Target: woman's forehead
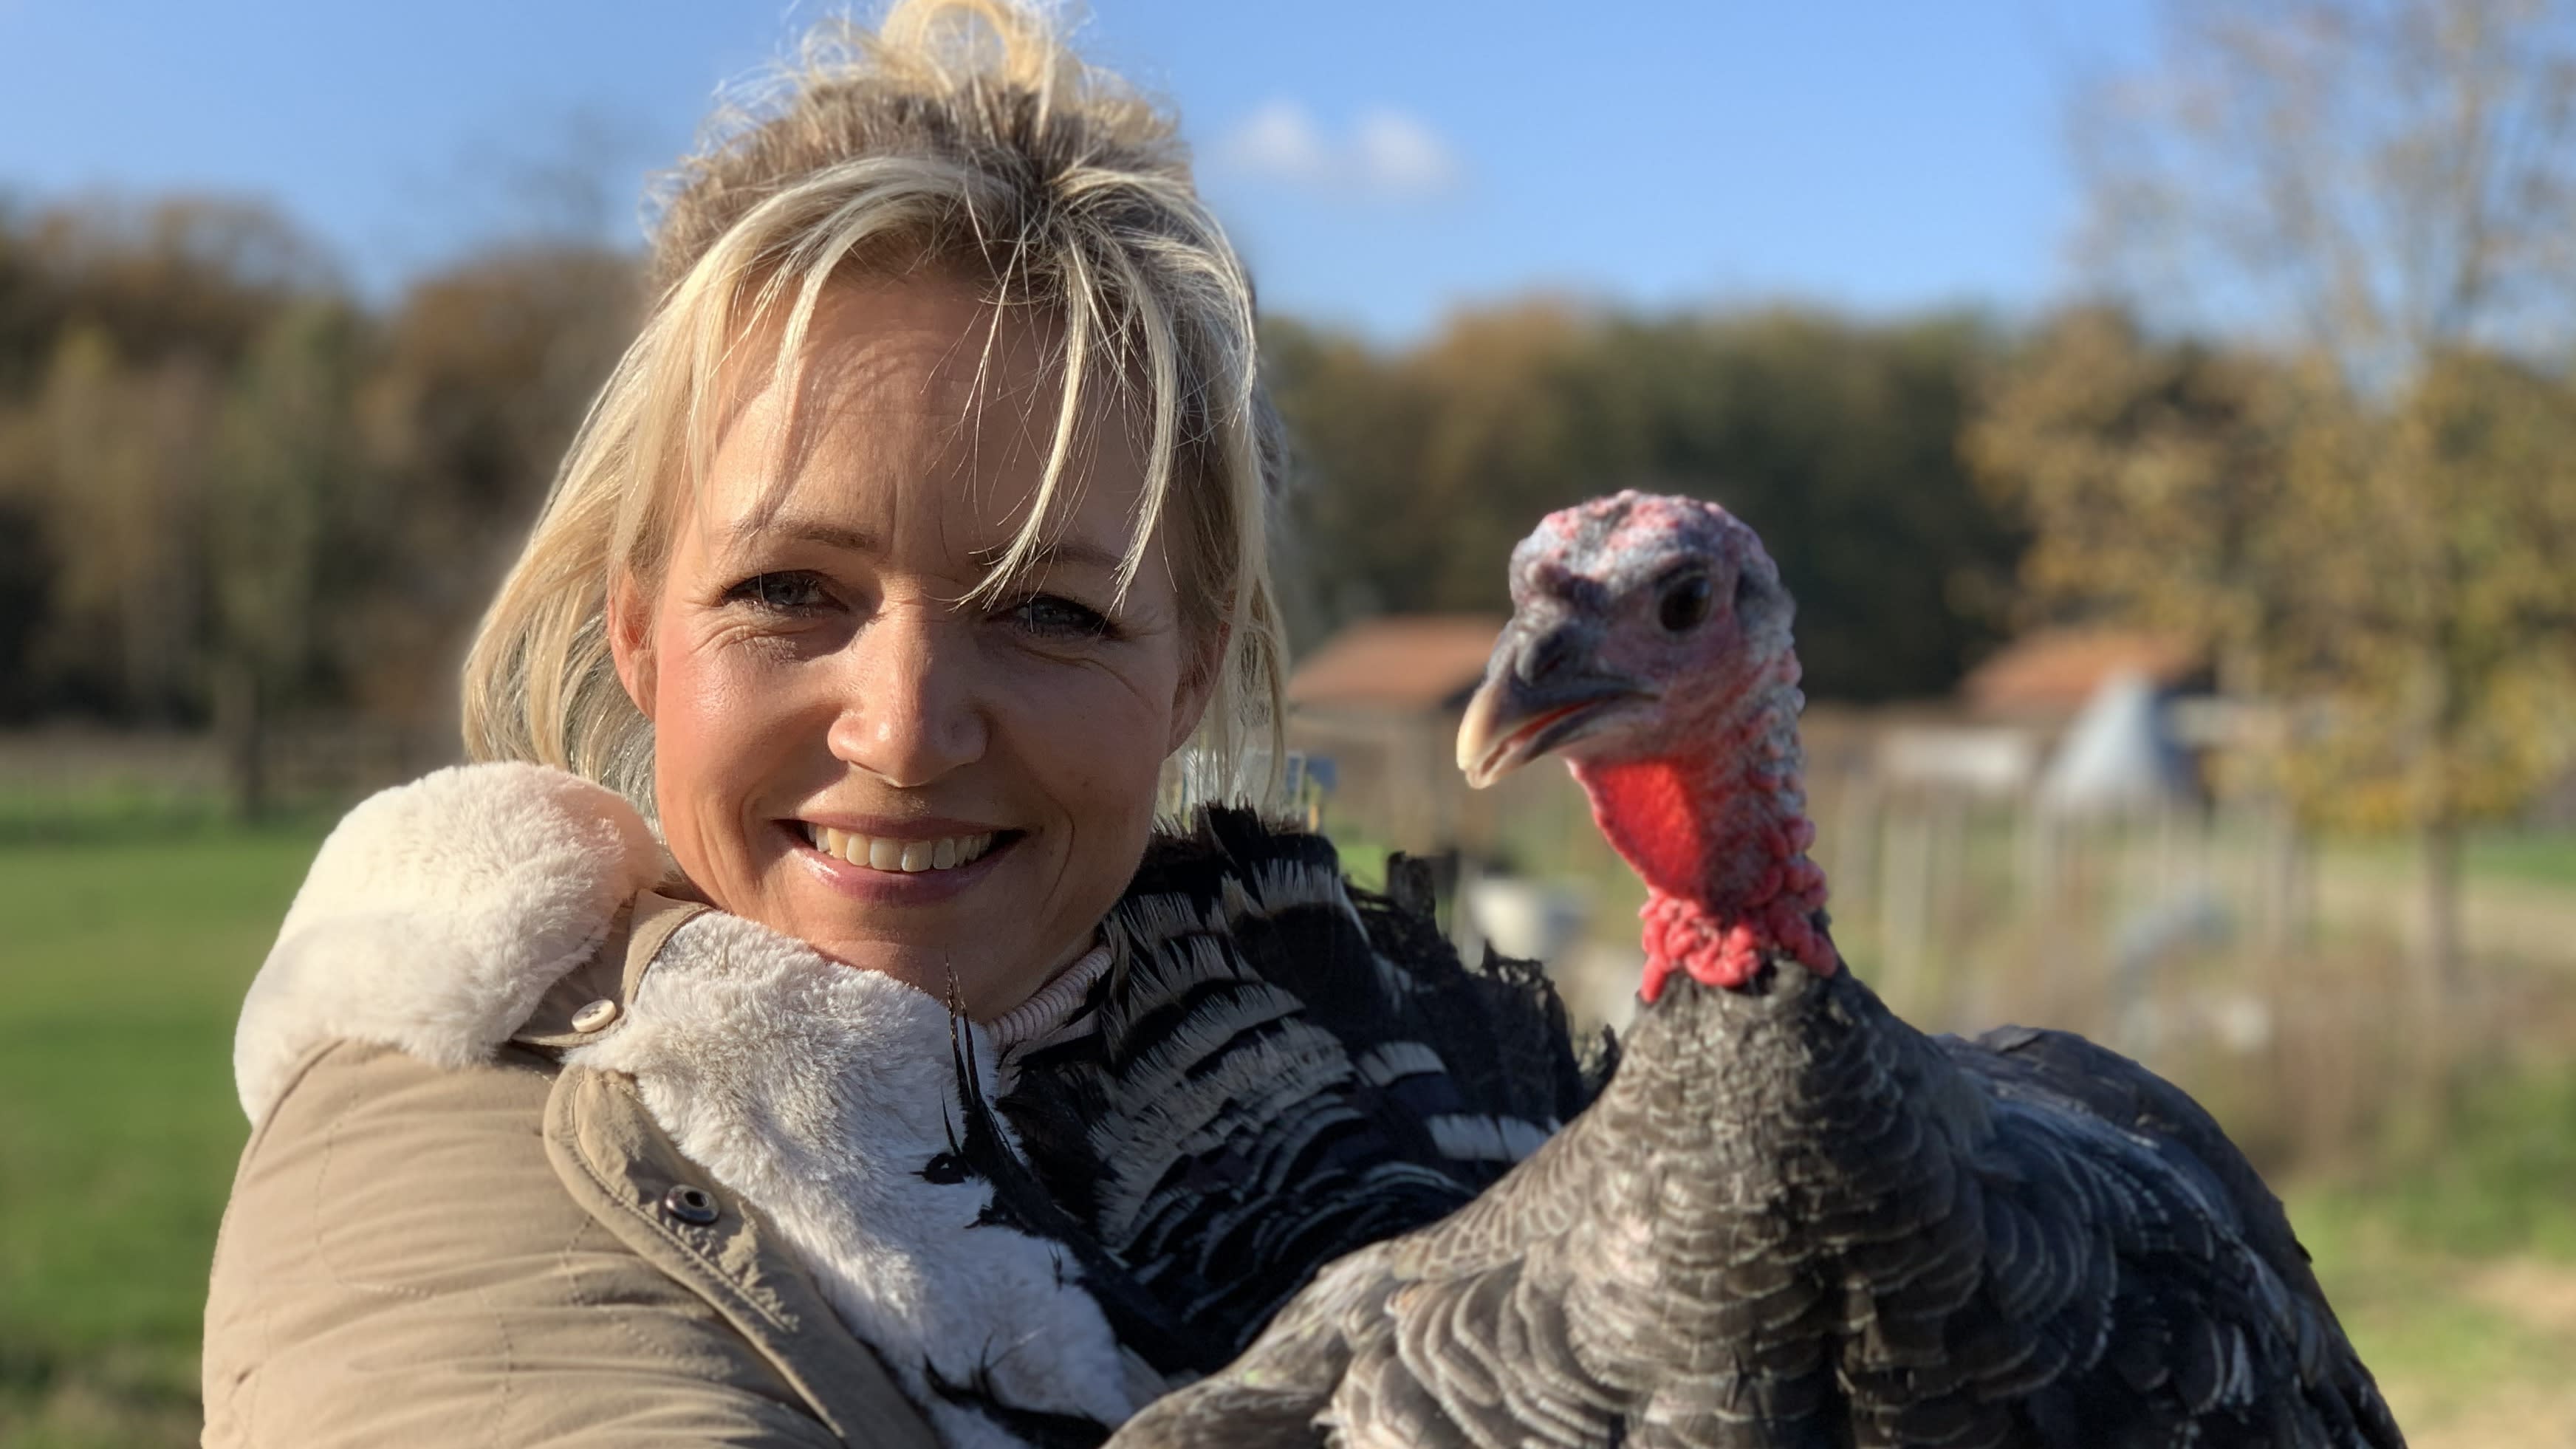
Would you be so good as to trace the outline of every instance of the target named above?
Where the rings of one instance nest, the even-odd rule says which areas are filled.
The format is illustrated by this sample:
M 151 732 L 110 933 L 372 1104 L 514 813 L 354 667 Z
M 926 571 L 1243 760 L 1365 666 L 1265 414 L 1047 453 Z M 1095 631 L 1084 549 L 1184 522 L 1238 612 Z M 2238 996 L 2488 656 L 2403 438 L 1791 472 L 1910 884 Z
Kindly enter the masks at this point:
M 1052 361 L 1053 326 L 1042 312 L 988 307 L 962 282 L 935 275 L 908 280 L 837 281 L 819 294 L 793 353 L 786 353 L 790 318 L 778 315 L 749 328 L 733 349 L 717 389 L 728 433 L 747 426 L 781 444 L 846 429 L 868 430 L 875 418 L 920 418 L 960 435 L 973 431 L 996 439 L 1046 436 L 1062 403 L 1062 386 Z
M 836 283 L 819 297 L 801 346 L 785 367 L 777 366 L 783 326 L 735 353 L 721 428 L 699 500 L 700 518 L 736 540 L 772 527 L 884 537 L 932 523 L 962 552 L 983 553 L 1007 544 L 1024 524 L 1055 453 L 1063 409 L 1062 370 L 1050 353 L 1056 330 L 1027 308 L 996 312 L 961 281 L 925 276 L 909 281 Z M 1083 400 L 1046 528 L 1068 556 L 1126 549 L 1127 521 L 1139 514 L 1147 466 L 1125 410 L 1096 382 Z

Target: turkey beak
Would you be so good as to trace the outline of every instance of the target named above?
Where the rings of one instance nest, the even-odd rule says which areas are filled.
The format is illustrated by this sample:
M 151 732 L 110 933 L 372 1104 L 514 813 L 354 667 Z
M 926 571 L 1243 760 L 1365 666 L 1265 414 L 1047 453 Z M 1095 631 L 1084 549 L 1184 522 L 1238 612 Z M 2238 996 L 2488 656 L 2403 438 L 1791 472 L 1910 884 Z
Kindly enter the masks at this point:
M 1516 617 L 1498 641 L 1483 682 L 1468 703 L 1457 741 L 1456 761 L 1472 787 L 1481 789 L 1533 760 L 1586 734 L 1611 705 L 1652 696 L 1635 680 L 1589 666 L 1602 631 L 1585 619 L 1567 619 L 1546 627 L 1529 627 Z

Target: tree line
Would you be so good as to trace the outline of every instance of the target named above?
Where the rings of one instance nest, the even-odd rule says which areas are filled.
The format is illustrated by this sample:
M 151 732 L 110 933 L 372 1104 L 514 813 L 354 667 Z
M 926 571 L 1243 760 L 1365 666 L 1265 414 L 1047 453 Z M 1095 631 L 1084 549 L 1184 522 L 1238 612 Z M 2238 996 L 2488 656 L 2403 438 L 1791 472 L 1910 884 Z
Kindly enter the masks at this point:
M 339 281 L 324 251 L 269 208 L 224 198 L 177 198 L 0 209 L 0 718 L 19 721 L 69 715 L 116 723 L 218 728 L 250 736 L 275 711 L 331 709 L 415 725 L 451 710 L 456 653 L 598 383 L 636 322 L 638 282 L 631 257 L 573 245 L 500 247 L 419 279 L 387 305 L 365 306 Z
M 633 257 L 570 245 L 508 247 L 459 262 L 370 307 L 338 283 L 323 252 L 276 213 L 240 201 L 180 198 L 0 212 L 0 717 L 21 721 L 71 715 L 118 723 L 245 728 L 275 711 L 340 710 L 410 724 L 442 717 L 461 641 L 529 521 L 586 402 L 636 324 L 641 300 Z M 1295 442 L 1279 565 L 1302 647 L 1358 617 L 1387 611 L 1503 609 L 1503 558 L 1544 511 L 1627 485 L 1708 492 L 1762 527 L 1804 602 L 1812 683 L 1820 693 L 1869 699 L 1940 692 L 1996 633 L 1998 598 L 2019 546 L 2015 530 L 1977 490 L 1955 448 L 1975 378 L 2000 346 L 1993 331 L 1966 317 L 1872 324 L 1807 311 L 1644 317 L 1533 302 L 1464 314 L 1418 346 L 1385 347 L 1281 318 L 1265 328 L 1266 365 Z

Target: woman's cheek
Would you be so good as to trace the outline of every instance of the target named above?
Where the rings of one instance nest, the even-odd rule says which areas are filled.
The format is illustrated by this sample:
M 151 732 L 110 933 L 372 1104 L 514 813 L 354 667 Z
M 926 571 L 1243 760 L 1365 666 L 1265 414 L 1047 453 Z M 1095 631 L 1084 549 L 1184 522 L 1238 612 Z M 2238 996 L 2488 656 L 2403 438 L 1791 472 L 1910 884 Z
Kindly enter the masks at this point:
M 744 707 L 755 707 L 761 692 L 751 687 L 740 651 L 727 650 L 719 644 L 697 646 L 670 662 L 663 672 L 663 710 L 656 722 L 656 757 L 680 767 L 688 777 L 686 783 L 702 787 L 718 782 L 740 739 L 757 733 L 757 723 L 744 718 Z
M 752 836 L 767 795 L 777 787 L 782 757 L 794 752 L 787 721 L 795 709 L 791 685 L 765 641 L 722 630 L 690 641 L 690 646 L 666 658 L 657 692 L 662 707 L 655 722 L 656 777 L 668 841 L 683 870 L 731 910 L 746 904 L 758 863 Z
M 1056 724 L 1069 749 L 1078 740 L 1087 757 L 1099 765 L 1112 767 L 1129 760 L 1141 762 L 1149 774 L 1159 769 L 1175 694 L 1173 682 L 1176 672 L 1163 667 L 1163 661 L 1151 659 L 1123 660 L 1063 671 L 1068 678 L 1057 691 L 1067 702 L 1057 713 Z
M 1161 765 L 1161 743 L 1168 733 L 1168 713 L 1155 707 L 1146 680 L 1113 668 L 1053 662 L 1024 672 L 1008 691 L 1022 723 L 1018 733 L 1036 776 L 1079 818 L 1105 815 L 1118 820 L 1141 813 L 1149 818 L 1154 783 Z

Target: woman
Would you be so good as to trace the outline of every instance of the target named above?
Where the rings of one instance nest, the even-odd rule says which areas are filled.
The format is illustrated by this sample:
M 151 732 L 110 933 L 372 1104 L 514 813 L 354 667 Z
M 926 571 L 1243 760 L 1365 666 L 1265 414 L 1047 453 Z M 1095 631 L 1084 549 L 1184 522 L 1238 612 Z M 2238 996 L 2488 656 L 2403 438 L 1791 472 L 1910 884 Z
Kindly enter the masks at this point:
M 1260 838 L 1200 850 L 1196 887 L 1145 870 L 1160 778 L 1185 743 L 1223 775 L 1273 734 L 1281 664 L 1263 538 L 1270 430 L 1256 387 L 1249 286 L 1193 192 L 1170 120 L 1068 52 L 1011 0 L 916 0 L 871 33 L 832 29 L 778 88 L 686 164 L 656 240 L 657 304 L 591 414 L 466 667 L 468 765 L 369 800 L 326 843 L 244 1008 L 235 1062 L 252 1131 L 215 1259 L 204 1364 L 208 1444 L 489 1442 L 1003 1444 L 1094 1439 L 1180 1372 L 1224 1354 L 1330 1250 L 1437 1215 L 1535 1141 L 1565 1094 L 1496 1086 L 1531 1122 L 1462 1113 L 1452 1091 L 1439 1133 L 1359 1132 L 1399 1076 L 1418 1107 L 1447 1076 L 1433 1052 L 1381 1053 L 1364 1072 L 1346 1046 L 1414 1009 L 1391 997 L 1325 851 L 1247 866 Z M 1173 1074 L 1136 1032 L 1241 1002 L 1242 1072 Z M 1332 1149 L 1261 1167 L 1258 1132 L 1213 1148 L 1206 1128 L 1256 1095 L 1209 1083 L 1261 1078 L 1268 1118 Z M 1224 1228 L 1138 1204 L 1186 1179 L 1226 1206 Z M 1033 1192 L 983 1098 L 1004 1096 L 1045 1179 Z M 1274 977 L 1356 971 L 1315 1015 Z

